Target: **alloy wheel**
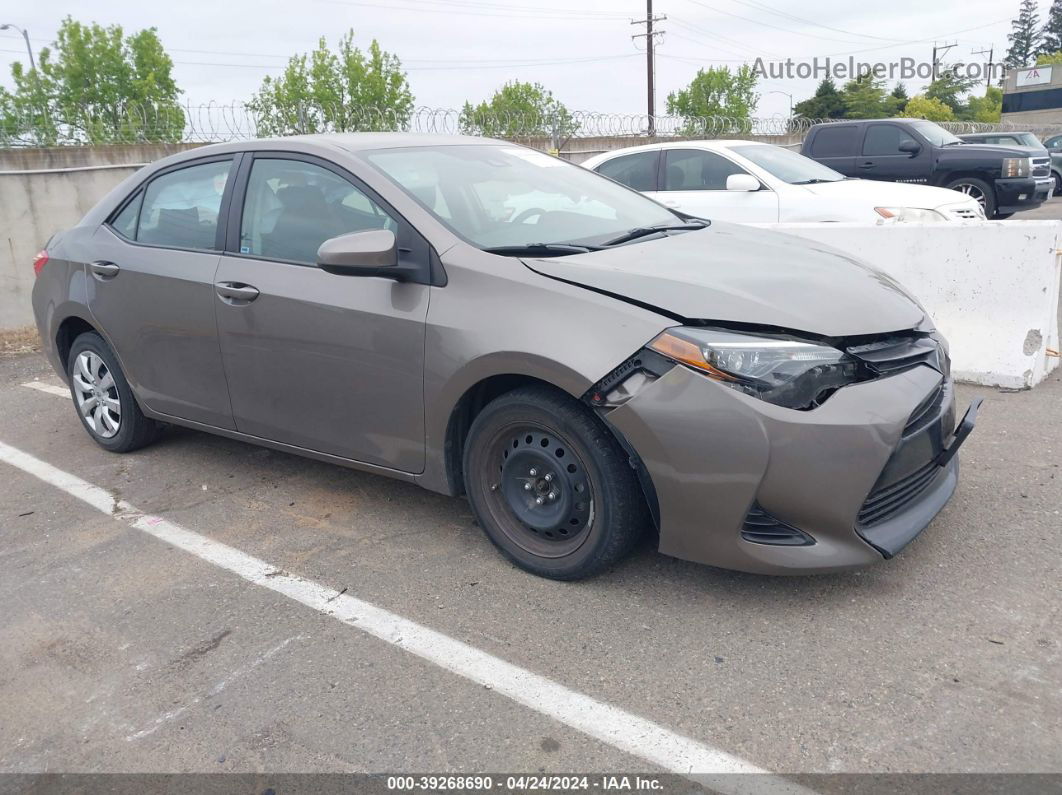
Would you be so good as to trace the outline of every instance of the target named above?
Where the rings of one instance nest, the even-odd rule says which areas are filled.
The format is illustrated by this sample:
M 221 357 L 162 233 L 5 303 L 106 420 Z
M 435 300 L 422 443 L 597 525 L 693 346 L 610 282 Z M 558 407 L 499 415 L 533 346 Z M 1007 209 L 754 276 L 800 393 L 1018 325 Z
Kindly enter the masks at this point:
M 987 201 L 984 191 L 974 184 L 964 183 L 954 186 L 954 189 L 976 200 L 987 214 Z
M 119 432 L 121 421 L 121 401 L 113 375 L 101 357 L 92 351 L 83 351 L 76 357 L 72 381 L 75 396 L 81 416 L 92 432 L 103 438 L 112 438 Z

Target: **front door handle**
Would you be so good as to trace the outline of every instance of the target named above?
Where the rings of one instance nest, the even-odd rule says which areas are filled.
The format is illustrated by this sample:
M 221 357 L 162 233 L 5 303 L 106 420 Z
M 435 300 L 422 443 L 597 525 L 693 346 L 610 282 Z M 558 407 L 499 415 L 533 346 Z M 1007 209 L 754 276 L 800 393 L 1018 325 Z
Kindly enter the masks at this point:
M 100 260 L 92 262 L 89 267 L 94 276 L 100 280 L 104 280 L 112 278 L 118 274 L 120 270 L 119 266 L 112 262 Z
M 257 298 L 260 293 L 258 289 L 254 287 L 243 283 L 235 282 L 220 282 L 215 284 L 215 288 L 218 295 L 223 301 L 232 305 L 241 305 L 249 303 Z
M 857 166 L 861 169 L 868 169 L 872 168 L 876 166 L 876 164 L 872 162 L 866 162 Z

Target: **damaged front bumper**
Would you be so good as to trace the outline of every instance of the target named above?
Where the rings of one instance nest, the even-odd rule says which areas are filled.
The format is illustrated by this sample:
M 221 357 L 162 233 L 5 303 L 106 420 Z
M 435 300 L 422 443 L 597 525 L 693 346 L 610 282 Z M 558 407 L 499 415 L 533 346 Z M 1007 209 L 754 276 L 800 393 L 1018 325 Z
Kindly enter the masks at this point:
M 730 389 L 684 366 L 676 365 L 621 405 L 602 414 L 638 458 L 651 489 L 660 531 L 660 551 L 672 556 L 721 567 L 765 574 L 799 574 L 853 568 L 891 557 L 914 538 L 944 506 L 957 486 L 958 468 L 954 453 L 972 427 L 972 417 L 961 437 L 955 434 L 953 384 L 934 368 L 924 365 L 840 389 L 814 411 L 799 411 L 776 406 Z

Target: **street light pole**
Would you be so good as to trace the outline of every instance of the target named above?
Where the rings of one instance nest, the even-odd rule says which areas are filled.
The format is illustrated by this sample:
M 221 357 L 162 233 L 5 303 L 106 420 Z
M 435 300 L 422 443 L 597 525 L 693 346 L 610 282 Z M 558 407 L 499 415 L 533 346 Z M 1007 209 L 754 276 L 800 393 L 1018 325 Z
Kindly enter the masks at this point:
M 788 97 L 789 101 L 789 118 L 792 119 L 793 113 L 793 95 L 790 93 L 778 90 L 768 90 L 770 91 L 764 92 L 769 94 L 774 93 L 781 94 Z
M 13 24 L 5 23 L 0 25 L 0 30 L 7 30 L 11 29 L 19 31 L 24 39 L 31 67 L 32 70 L 36 70 L 35 62 L 28 33 L 25 29 Z

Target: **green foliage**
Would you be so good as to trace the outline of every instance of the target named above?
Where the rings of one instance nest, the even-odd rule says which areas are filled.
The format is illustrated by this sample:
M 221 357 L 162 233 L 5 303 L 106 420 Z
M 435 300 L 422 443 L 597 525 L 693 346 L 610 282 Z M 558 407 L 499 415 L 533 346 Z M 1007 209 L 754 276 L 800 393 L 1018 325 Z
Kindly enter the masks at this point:
M 796 104 L 793 110 L 794 116 L 809 119 L 843 118 L 846 110 L 844 99 L 831 78 L 827 77 L 820 82 L 813 96 Z
M 909 99 L 906 88 L 903 83 L 897 82 L 892 91 L 885 100 L 885 103 L 888 116 L 895 116 L 899 115 L 904 111 Z
M 1010 68 L 1022 68 L 1028 66 L 1040 50 L 1041 44 L 1040 39 L 1041 35 L 1038 10 L 1036 0 L 1022 0 L 1019 10 L 1019 16 L 1012 21 L 1012 31 L 1008 36 L 1010 46 L 1003 63 Z
M 954 69 L 949 69 L 942 72 L 925 90 L 924 95 L 929 98 L 938 100 L 948 106 L 956 117 L 963 115 L 965 110 L 965 105 L 961 100 L 962 96 L 968 93 L 977 81 L 973 79 L 958 76 Z
M 741 122 L 747 121 L 756 108 L 760 96 L 755 91 L 758 77 L 750 66 L 743 65 L 733 72 L 727 67 L 710 67 L 706 70 L 700 69 L 686 88 L 670 94 L 667 99 L 667 113 L 685 118 L 687 128 L 699 128 L 697 120 L 707 117 L 720 116 Z
M 337 52 L 330 51 L 324 37 L 320 38 L 317 48 L 310 53 L 292 56 L 282 74 L 278 78 L 265 77 L 259 90 L 245 106 L 256 116 L 259 133 L 263 135 L 283 135 L 337 131 L 392 131 L 405 129 L 413 109 L 413 97 L 398 57 L 381 49 L 375 38 L 366 53 L 353 45 L 354 31 L 350 30 L 339 40 Z
M 553 97 L 552 93 L 539 83 L 512 81 L 497 90 L 489 101 L 484 101 L 475 106 L 466 101 L 459 116 L 459 126 L 462 134 L 475 135 L 508 139 L 530 137 L 549 137 L 554 140 L 569 137 L 578 129 L 578 125 L 565 105 Z
M 1046 53 L 1039 55 L 1036 60 L 1036 65 L 1053 65 L 1062 63 L 1062 51 L 1055 51 L 1057 52 Z
M 871 119 L 889 116 L 891 108 L 886 96 L 883 81 L 875 78 L 871 75 L 864 75 L 850 81 L 844 86 L 842 93 L 846 110 L 845 117 L 852 119 Z
M 939 98 L 929 97 L 924 94 L 914 96 L 907 102 L 904 112 L 900 114 L 901 117 L 925 119 L 937 122 L 954 120 L 954 114 L 951 108 Z
M 12 64 L 13 92 L 0 88 L 0 138 L 43 147 L 63 143 L 98 143 L 180 140 L 186 120 L 177 99 L 180 92 L 171 74 L 173 64 L 152 27 L 127 37 L 120 26 L 84 25 L 68 17 L 62 22 L 55 43 L 40 50 L 37 70 L 25 70 L 21 63 Z
M 1053 0 L 1048 13 L 1048 17 L 1041 31 L 1041 41 L 1038 52 L 1041 56 L 1053 54 L 1057 55 L 1062 49 L 1062 0 Z M 1037 64 L 1041 63 L 1038 57 Z M 1050 63 L 1058 63 L 1057 60 Z
M 986 123 L 997 123 L 1001 121 L 1002 103 L 1002 90 L 995 86 L 989 86 L 984 97 L 972 97 L 969 101 L 964 118 L 977 122 Z

